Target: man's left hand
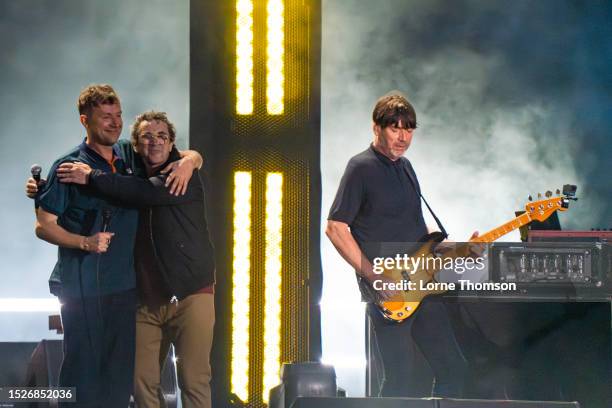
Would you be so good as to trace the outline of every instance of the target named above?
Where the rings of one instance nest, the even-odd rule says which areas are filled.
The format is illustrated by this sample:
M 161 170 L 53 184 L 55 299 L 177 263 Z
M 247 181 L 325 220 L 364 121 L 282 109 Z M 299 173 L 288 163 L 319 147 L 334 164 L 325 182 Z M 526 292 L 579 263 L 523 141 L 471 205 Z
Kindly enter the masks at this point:
M 470 256 L 473 258 L 477 258 L 482 256 L 485 250 L 486 246 L 484 243 L 480 242 L 471 242 L 473 241 L 477 238 L 479 237 L 479 232 L 475 231 L 472 235 L 469 240 L 470 243 L 468 243 Z
M 460 253 L 462 253 L 466 256 L 472 258 L 477 258 L 483 255 L 487 244 L 480 242 L 472 242 L 479 237 L 479 232 L 475 231 L 471 236 L 462 249 L 458 246 L 457 242 L 450 240 L 446 239 L 438 244 L 435 248 L 435 253 L 439 256 L 443 256 L 447 252 L 457 249 L 460 249 Z
M 194 169 L 196 169 L 195 163 L 188 157 L 181 158 L 183 159 L 172 162 L 161 171 L 162 174 L 170 173 L 166 179 L 165 186 L 169 188 L 169 193 L 176 196 L 186 194 L 188 184 L 193 174 Z
M 89 176 L 92 170 L 90 166 L 84 163 L 78 162 L 71 163 L 67 162 L 68 163 L 63 163 L 57 168 L 56 173 L 58 178 L 60 182 L 65 183 L 72 183 L 84 185 L 88 183 Z

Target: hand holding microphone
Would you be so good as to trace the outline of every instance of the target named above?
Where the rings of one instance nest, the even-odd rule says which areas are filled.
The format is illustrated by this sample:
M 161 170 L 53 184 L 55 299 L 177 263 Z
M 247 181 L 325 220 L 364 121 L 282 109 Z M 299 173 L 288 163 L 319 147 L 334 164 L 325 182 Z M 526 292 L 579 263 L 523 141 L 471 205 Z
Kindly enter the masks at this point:
M 47 181 L 41 178 L 42 166 L 35 164 L 31 166 L 31 173 L 32 177 L 27 180 L 26 185 L 26 195 L 30 198 L 35 198 L 40 186 L 41 188 Z
M 99 232 L 95 234 L 87 237 L 83 237 L 80 246 L 82 250 L 99 254 L 107 252 L 109 246 L 114 233 L 110 232 Z
M 78 162 L 67 162 L 61 164 L 56 171 L 59 181 L 63 183 L 87 184 L 89 175 L 92 171 L 91 167 L 86 164 Z M 31 166 L 31 173 L 32 177 L 27 180 L 26 185 L 26 195 L 30 198 L 35 198 L 41 187 L 46 184 L 46 180 L 42 179 L 41 178 L 42 167 L 36 163 Z
M 109 208 L 102 208 L 102 222 L 101 231 L 89 237 L 83 237 L 83 241 L 81 243 L 81 249 L 83 250 L 100 254 L 107 251 L 114 233 L 108 232 L 112 215 L 112 210 Z
M 31 171 L 32 177 L 38 184 L 41 180 L 41 179 L 40 175 L 42 171 L 42 167 L 41 166 L 37 164 L 33 164 L 31 167 Z

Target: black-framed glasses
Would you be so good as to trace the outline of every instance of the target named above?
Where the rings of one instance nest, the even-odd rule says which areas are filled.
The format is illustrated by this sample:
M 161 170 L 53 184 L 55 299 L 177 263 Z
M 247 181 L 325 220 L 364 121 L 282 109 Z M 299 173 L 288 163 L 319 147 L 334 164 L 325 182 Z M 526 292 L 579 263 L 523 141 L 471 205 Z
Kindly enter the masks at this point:
M 162 135 L 144 134 L 139 137 L 139 142 L 146 145 L 151 144 L 159 144 L 164 145 L 169 144 L 170 140 L 169 136 L 165 135 Z

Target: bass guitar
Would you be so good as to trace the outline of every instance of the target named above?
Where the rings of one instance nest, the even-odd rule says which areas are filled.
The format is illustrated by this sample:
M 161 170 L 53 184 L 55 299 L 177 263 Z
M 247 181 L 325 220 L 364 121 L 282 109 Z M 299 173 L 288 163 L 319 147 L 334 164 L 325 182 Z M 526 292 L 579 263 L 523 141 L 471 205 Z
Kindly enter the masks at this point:
M 434 232 L 423 237 L 419 242 L 423 243 L 410 257 L 418 259 L 418 263 L 413 262 L 411 267 L 406 269 L 397 267 L 385 268 L 381 275 L 380 282 L 395 284 L 395 288 L 402 287 L 393 291 L 394 295 L 389 299 L 383 299 L 378 291 L 369 286 L 373 295 L 377 306 L 385 318 L 397 322 L 401 322 L 410 317 L 417 309 L 420 303 L 425 297 L 446 292 L 448 290 L 438 289 L 428 283 L 436 283 L 435 275 L 446 261 L 461 257 L 468 258 L 473 257 L 474 252 L 478 252 L 478 244 L 489 243 L 535 220 L 542 222 L 552 215 L 556 211 L 566 211 L 569 207 L 569 200 L 578 200 L 575 196 L 576 186 L 564 185 L 563 194 L 557 189 L 558 197 L 553 197 L 551 192 L 546 193 L 546 199 L 530 202 L 525 205 L 525 212 L 519 216 L 465 243 L 455 245 L 452 249 L 442 252 L 436 249 L 444 238 L 441 232 Z

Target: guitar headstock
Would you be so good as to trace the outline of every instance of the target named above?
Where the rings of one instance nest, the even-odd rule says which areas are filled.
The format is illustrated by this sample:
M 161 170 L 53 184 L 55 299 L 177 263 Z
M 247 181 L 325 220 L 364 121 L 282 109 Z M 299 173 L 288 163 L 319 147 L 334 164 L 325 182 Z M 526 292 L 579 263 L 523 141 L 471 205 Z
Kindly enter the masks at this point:
M 538 193 L 538 198 L 539 200 L 528 203 L 525 207 L 526 212 L 529 214 L 531 219 L 542 222 L 552 215 L 556 211 L 566 211 L 569 207 L 569 201 L 572 200 L 576 201 L 578 199 L 575 196 L 577 187 L 574 185 L 563 185 L 563 192 L 557 189 L 556 192 L 557 196 L 552 198 L 553 194 L 550 190 L 545 193 L 546 199 L 539 199 L 543 196 Z M 533 197 L 529 196 L 529 200 L 531 201 Z

